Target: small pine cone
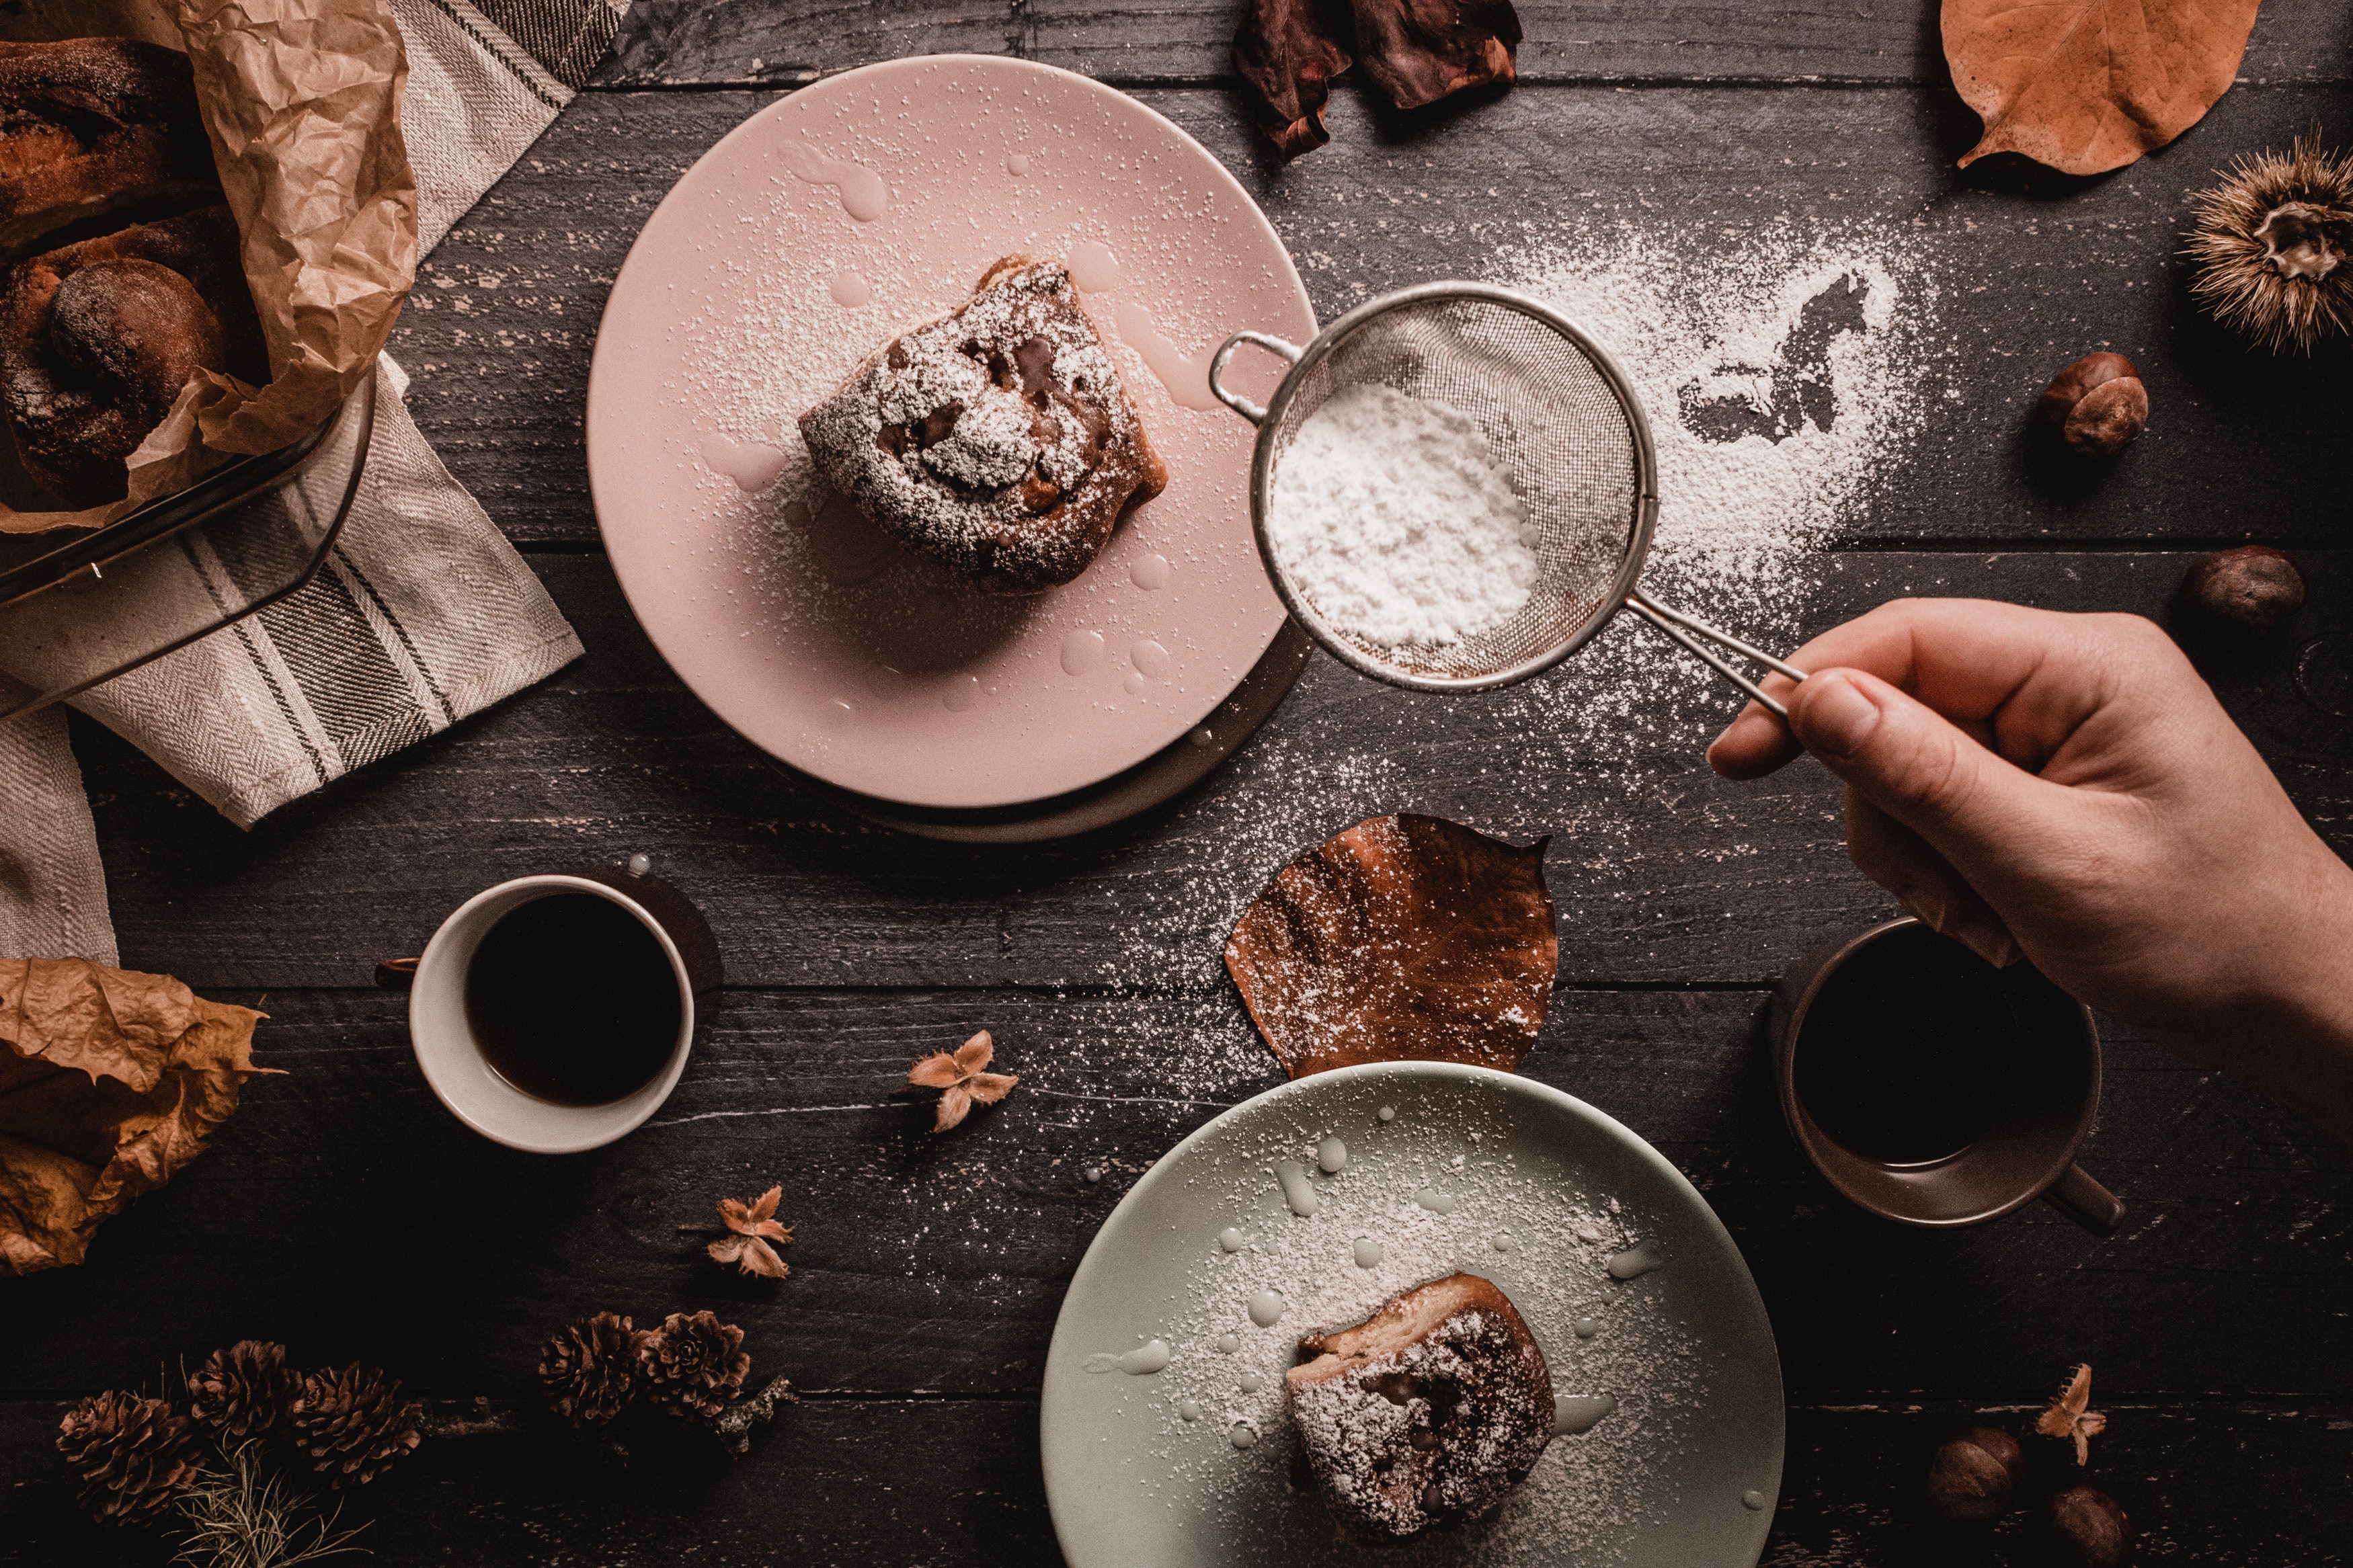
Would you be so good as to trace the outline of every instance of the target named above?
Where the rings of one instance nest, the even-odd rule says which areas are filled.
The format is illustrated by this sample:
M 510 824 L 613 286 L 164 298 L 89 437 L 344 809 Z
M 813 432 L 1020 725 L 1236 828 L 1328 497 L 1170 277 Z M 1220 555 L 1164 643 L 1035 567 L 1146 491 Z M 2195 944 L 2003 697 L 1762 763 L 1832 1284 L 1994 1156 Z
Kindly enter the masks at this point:
M 129 1525 L 158 1523 L 197 1467 L 197 1441 L 190 1421 L 164 1401 L 113 1391 L 86 1398 L 61 1421 L 57 1446 L 77 1475 L 79 1501 L 99 1522 Z
M 648 1394 L 678 1415 L 714 1416 L 740 1394 L 751 1357 L 740 1349 L 744 1336 L 740 1327 L 723 1324 L 708 1310 L 690 1314 L 670 1313 L 660 1328 L 643 1336 L 638 1351 L 639 1373 Z
M 420 1401 L 401 1402 L 399 1382 L 379 1370 L 354 1363 L 340 1371 L 331 1369 L 307 1374 L 290 1410 L 296 1445 L 335 1489 L 372 1481 L 396 1460 L 419 1444 Z
M 216 1352 L 188 1380 L 192 1416 L 198 1425 L 216 1428 L 225 1438 L 238 1439 L 263 1436 L 280 1426 L 298 1389 L 297 1376 L 286 1366 L 286 1352 L 283 1344 L 247 1340 Z
M 631 1319 L 604 1311 L 577 1321 L 556 1333 L 543 1349 L 538 1373 L 551 1409 L 576 1427 L 607 1424 L 633 1401 L 638 1390 L 638 1354 L 639 1341 L 650 1336 L 633 1331 Z

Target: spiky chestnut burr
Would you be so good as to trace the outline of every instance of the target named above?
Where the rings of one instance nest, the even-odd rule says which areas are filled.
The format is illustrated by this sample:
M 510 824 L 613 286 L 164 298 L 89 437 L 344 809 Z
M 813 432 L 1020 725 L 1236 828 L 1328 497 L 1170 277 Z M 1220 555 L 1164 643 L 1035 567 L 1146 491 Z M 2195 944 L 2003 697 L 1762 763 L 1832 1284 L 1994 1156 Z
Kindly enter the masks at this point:
M 2194 224 L 2184 252 L 2200 264 L 2192 294 L 2217 321 L 2272 353 L 2309 352 L 2320 340 L 2353 331 L 2353 157 L 2323 151 L 2316 126 L 2284 154 L 2267 150 L 2238 160 L 2222 184 L 2194 197 Z

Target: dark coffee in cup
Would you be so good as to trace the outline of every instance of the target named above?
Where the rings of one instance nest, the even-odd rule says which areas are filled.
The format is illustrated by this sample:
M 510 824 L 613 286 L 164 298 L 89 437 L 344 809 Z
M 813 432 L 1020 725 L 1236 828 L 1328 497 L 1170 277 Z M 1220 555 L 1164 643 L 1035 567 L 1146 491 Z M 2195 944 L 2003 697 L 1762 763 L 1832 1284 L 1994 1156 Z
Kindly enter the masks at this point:
M 602 1106 L 631 1094 L 661 1072 L 676 1047 L 686 1002 L 668 954 L 651 928 L 624 906 L 593 893 L 559 890 L 521 904 L 505 913 L 481 936 L 467 969 L 465 1011 L 480 1049 L 498 1076 L 526 1093 L 562 1106 Z
M 1823 952 L 1783 978 L 1773 1001 L 1770 1036 L 1783 1113 L 1800 1151 L 1831 1184 L 1858 1205 L 1886 1218 L 1929 1227 L 1968 1226 L 2003 1215 L 2041 1195 L 2093 1230 L 2110 1231 L 2123 1215 L 2122 1203 L 2073 1163 L 2092 1129 L 2100 1094 L 2101 1046 L 2091 1013 L 2027 963 L 1997 969 L 1959 943 L 1909 918 L 1879 925 Z
M 409 1030 L 419 1068 L 435 1095 L 463 1124 L 501 1143 L 534 1153 L 573 1153 L 607 1145 L 643 1124 L 679 1083 L 691 1049 L 700 999 L 723 983 L 717 940 L 694 905 L 638 857 L 624 869 L 594 868 L 517 878 L 477 893 L 443 921 L 418 958 L 381 963 L 377 982 L 410 991 Z
M 1965 947 L 1924 927 L 1911 927 L 1862 948 L 1826 978 L 1811 1003 L 1793 1060 L 1796 1093 L 1825 1135 L 1862 1158 L 1894 1166 L 1920 1166 L 1948 1159 L 1968 1148 L 1995 1125 L 2022 1083 L 2022 1026 L 1994 967 Z

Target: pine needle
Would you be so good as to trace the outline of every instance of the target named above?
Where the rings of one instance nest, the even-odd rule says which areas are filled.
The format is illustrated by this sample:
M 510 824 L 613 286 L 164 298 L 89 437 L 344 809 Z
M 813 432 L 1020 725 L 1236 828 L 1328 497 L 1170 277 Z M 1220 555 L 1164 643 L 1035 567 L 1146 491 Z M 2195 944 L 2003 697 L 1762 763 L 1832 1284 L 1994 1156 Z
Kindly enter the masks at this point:
M 322 1518 L 310 1511 L 310 1497 L 265 1463 L 263 1445 L 249 1440 L 225 1450 L 226 1470 L 205 1468 L 193 1478 L 178 1505 L 189 1527 L 185 1549 L 172 1561 L 199 1568 L 289 1568 L 334 1555 L 365 1551 L 349 1543 L 365 1526 L 340 1532 L 332 1530 L 342 1507 Z

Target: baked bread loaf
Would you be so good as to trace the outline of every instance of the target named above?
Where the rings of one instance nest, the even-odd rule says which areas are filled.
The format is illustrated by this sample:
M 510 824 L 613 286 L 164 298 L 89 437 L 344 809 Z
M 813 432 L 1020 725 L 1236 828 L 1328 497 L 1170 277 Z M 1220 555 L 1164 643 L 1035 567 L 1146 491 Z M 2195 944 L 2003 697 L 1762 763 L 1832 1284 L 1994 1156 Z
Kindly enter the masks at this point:
M 0 406 L 24 470 L 61 505 L 86 506 L 121 497 L 128 488 L 124 460 L 165 416 L 198 369 L 225 372 L 256 385 L 269 379 L 266 346 L 239 260 L 238 232 L 227 207 L 215 206 L 46 252 L 17 264 L 0 296 Z
M 1286 1373 L 1286 1397 L 1306 1460 L 1340 1534 L 1359 1545 L 1403 1542 L 1434 1526 L 1472 1519 L 1493 1508 L 1529 1471 L 1551 1438 L 1555 1408 L 1548 1368 L 1526 1326 L 1504 1293 L 1486 1279 L 1459 1273 L 1395 1296 L 1359 1326 L 1301 1340 L 1301 1351 L 1314 1357 Z
M 132 39 L 96 37 L 44 43 L 0 43 L 0 261 L 23 256 L 39 237 L 69 224 L 109 217 L 148 217 L 219 199 L 215 168 L 186 58 L 170 48 Z
M 963 307 L 890 340 L 798 423 L 818 471 L 870 520 L 908 547 L 989 591 L 1027 594 L 1068 582 L 1082 573 L 1107 542 L 1124 507 L 1165 489 L 1167 472 L 1141 426 L 1108 352 L 1081 307 L 1064 266 L 1013 254 L 991 266 Z

